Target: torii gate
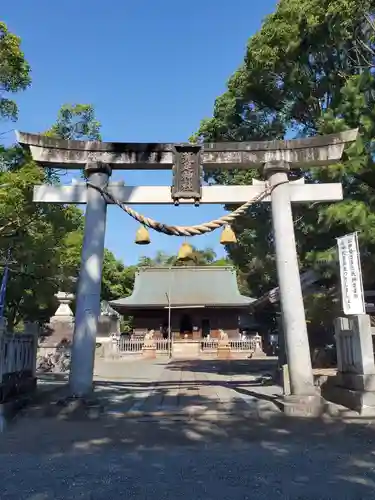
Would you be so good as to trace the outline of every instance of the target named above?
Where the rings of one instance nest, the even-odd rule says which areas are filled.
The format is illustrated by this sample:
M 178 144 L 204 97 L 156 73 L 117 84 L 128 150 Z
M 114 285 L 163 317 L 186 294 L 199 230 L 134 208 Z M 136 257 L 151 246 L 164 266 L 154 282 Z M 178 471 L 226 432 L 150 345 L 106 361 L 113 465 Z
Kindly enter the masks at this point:
M 86 396 L 93 389 L 93 370 L 97 322 L 100 312 L 100 291 L 106 222 L 107 204 L 117 201 L 126 204 L 176 204 L 180 202 L 193 204 L 239 204 L 248 202 L 269 189 L 261 201 L 271 203 L 277 268 L 285 339 L 292 395 L 298 402 L 311 401 L 315 394 L 295 239 L 291 203 L 318 202 L 329 202 L 343 199 L 342 188 L 340 183 L 304 184 L 303 180 L 288 182 L 288 173 L 291 169 L 315 166 L 320 167 L 335 163 L 341 158 L 345 144 L 356 140 L 357 130 L 351 130 L 340 133 L 298 140 L 226 143 L 205 143 L 201 145 L 149 143 L 120 143 L 62 140 L 26 133 L 17 133 L 18 142 L 30 150 L 33 159 L 44 167 L 85 168 L 88 183 L 77 183 L 66 186 L 43 185 L 34 187 L 34 202 L 73 204 L 86 204 L 85 226 L 81 265 L 78 287 L 75 329 L 73 338 L 70 388 L 72 396 Z M 207 169 L 235 169 L 262 168 L 266 182 L 254 181 L 252 186 L 201 186 L 202 168 Z M 173 169 L 174 175 L 173 186 L 126 186 L 120 183 L 108 183 L 113 169 L 125 170 L 138 169 Z

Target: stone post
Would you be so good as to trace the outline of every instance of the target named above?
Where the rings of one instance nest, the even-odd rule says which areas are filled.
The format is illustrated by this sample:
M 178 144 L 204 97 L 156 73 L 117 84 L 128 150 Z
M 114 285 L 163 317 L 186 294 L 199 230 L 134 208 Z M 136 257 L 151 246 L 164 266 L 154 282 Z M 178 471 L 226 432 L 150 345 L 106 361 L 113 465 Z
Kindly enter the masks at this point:
M 287 361 L 285 345 L 285 341 L 283 329 L 283 325 L 282 318 L 278 317 L 277 319 L 278 331 L 279 349 L 277 370 L 277 374 L 276 378 L 278 383 L 281 383 L 283 390 L 284 396 L 290 396 L 290 390 L 289 371 Z
M 337 318 L 335 322 L 335 336 L 337 351 L 337 374 L 333 377 L 329 377 L 327 381 L 322 387 L 323 394 L 326 399 L 354 410 L 363 415 L 375 416 L 375 367 L 370 318 L 368 315 L 357 315 L 359 316 L 343 317 Z
M 261 357 L 265 357 L 266 355 L 263 350 L 262 341 L 262 337 L 258 334 L 260 333 L 256 333 L 254 337 L 253 336 L 255 345 L 253 356 L 254 357 L 260 358 Z
M 32 355 L 32 377 L 34 380 L 34 389 L 36 386 L 36 381 L 37 355 L 39 335 L 39 325 L 36 323 L 27 322 L 24 326 L 24 333 L 30 335 L 33 339 L 31 357 Z
M 288 363 L 291 389 L 291 396 L 297 396 L 298 404 L 302 403 L 304 396 L 309 400 L 311 396 L 316 396 L 314 385 L 306 323 L 302 291 L 301 287 L 290 196 L 290 187 L 288 181 L 289 166 L 285 161 L 265 163 L 264 172 L 269 183 L 272 188 L 271 196 L 272 218 L 276 258 L 283 326 Z
M 78 287 L 75 324 L 72 351 L 70 377 L 70 391 L 72 396 L 82 397 L 90 394 L 93 388 L 93 376 L 97 326 L 100 313 L 100 296 L 106 222 L 107 203 L 101 193 L 93 187 L 88 186 L 84 236 L 81 258 L 81 266 Z M 112 170 L 108 165 L 97 163 L 86 164 L 86 173 L 90 183 L 99 187 L 106 187 Z
M 220 334 L 218 342 L 217 351 L 217 358 L 222 360 L 225 359 L 231 359 L 231 349 L 228 334 L 223 331 L 224 330 L 219 330 Z
M 144 340 L 143 351 L 143 357 L 148 359 L 152 359 L 156 358 L 156 348 L 157 350 L 156 342 L 154 336 L 154 330 L 152 330 L 146 334 Z

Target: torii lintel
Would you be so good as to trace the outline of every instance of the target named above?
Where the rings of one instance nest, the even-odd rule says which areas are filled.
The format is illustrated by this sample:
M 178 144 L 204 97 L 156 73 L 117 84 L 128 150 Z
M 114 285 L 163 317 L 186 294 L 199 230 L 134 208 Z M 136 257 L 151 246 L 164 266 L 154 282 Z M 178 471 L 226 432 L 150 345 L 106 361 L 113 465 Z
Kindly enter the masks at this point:
M 197 145 L 182 143 L 133 143 L 65 140 L 48 137 L 38 134 L 32 134 L 21 132 L 16 132 L 18 142 L 24 147 L 29 149 L 34 160 L 45 166 L 52 167 L 62 166 L 72 169 L 82 168 L 86 164 L 92 162 L 99 162 L 108 164 L 114 169 L 132 170 L 139 169 L 169 170 L 178 163 L 181 156 L 189 152 L 190 157 L 199 155 L 199 160 L 204 169 L 222 168 L 227 169 L 238 169 L 258 168 L 266 163 L 284 161 L 290 164 L 291 168 L 300 168 L 306 166 L 321 166 L 337 162 L 341 158 L 345 144 L 356 140 L 358 129 L 353 129 L 339 133 L 300 139 L 244 142 L 204 143 Z M 192 162 L 196 164 L 196 157 Z

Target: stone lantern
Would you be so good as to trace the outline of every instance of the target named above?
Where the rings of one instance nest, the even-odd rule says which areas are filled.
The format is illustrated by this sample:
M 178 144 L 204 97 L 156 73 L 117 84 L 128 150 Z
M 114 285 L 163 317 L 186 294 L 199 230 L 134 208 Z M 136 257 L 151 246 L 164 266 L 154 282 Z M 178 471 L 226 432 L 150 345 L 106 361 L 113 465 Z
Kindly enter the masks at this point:
M 60 323 L 73 324 L 74 322 L 74 316 L 72 311 L 70 305 L 74 299 L 74 294 L 60 291 L 54 295 L 58 301 L 59 305 L 54 315 L 50 319 L 50 324 Z

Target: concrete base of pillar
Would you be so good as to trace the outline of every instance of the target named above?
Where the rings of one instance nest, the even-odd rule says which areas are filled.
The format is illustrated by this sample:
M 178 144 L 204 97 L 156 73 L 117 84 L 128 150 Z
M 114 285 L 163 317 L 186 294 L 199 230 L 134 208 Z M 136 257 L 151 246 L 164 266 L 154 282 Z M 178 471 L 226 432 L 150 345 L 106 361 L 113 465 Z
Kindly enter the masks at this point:
M 223 360 L 231 359 L 231 351 L 230 346 L 221 346 L 219 345 L 217 349 L 217 358 Z
M 284 396 L 282 403 L 283 407 L 283 411 L 285 415 L 293 417 L 301 417 L 306 418 L 319 417 L 324 413 L 325 405 L 324 401 L 319 393 L 315 395 L 288 395 Z
M 77 420 L 84 419 L 95 420 L 101 417 L 104 410 L 104 404 L 97 398 L 95 396 L 83 398 L 78 398 L 69 396 L 61 399 L 54 405 L 54 408 L 50 408 L 51 414 L 55 414 L 61 419 L 72 419 Z
M 322 385 L 322 396 L 328 401 L 338 404 L 355 411 L 364 416 L 371 416 L 375 415 L 375 374 L 366 375 L 342 374 L 342 373 L 328 379 L 326 383 Z

